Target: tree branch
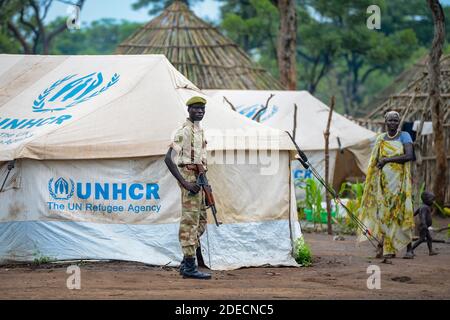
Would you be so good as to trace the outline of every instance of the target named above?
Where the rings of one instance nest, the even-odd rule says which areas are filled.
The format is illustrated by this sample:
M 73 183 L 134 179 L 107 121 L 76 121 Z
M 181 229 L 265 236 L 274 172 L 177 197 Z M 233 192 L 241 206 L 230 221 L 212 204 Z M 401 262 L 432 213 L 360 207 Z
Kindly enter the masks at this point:
M 34 33 L 37 38 L 38 36 L 38 31 L 34 25 L 30 22 L 25 20 L 24 17 L 24 15 L 25 13 L 23 8 L 20 12 L 19 22 L 30 29 L 30 31 Z
M 362 84 L 364 84 L 368 77 L 372 72 L 376 70 L 381 69 L 381 66 L 380 65 L 376 65 L 366 71 L 363 75 L 360 82 Z
M 325 60 L 325 61 L 322 65 L 322 67 L 316 79 L 313 79 L 313 84 L 314 90 L 315 92 L 315 89 L 321 80 L 325 75 L 328 72 L 329 68 L 331 65 L 330 59 L 328 59 L 328 55 L 326 55 Z M 312 91 L 311 93 L 313 93 Z
M 310 56 L 309 56 L 305 53 L 300 50 L 297 51 L 299 55 L 307 60 L 307 61 L 312 63 L 314 59 Z
M 49 9 L 53 1 L 54 0 L 47 0 L 46 4 L 45 2 L 44 5 L 44 13 L 42 17 L 42 19 L 44 22 L 46 18 L 49 11 Z
M 35 14 L 35 18 L 38 28 L 39 31 L 35 30 L 35 36 L 33 48 L 33 53 L 37 53 L 37 47 L 39 43 L 40 38 L 42 38 L 44 45 L 44 51 L 45 51 L 46 33 L 45 28 L 43 24 L 43 22 L 40 16 L 40 10 L 38 4 L 33 0 L 29 0 L 29 4 L 33 9 Z
M 13 33 L 15 37 L 20 43 L 23 49 L 25 54 L 30 54 L 31 52 L 30 46 L 29 45 L 26 41 L 25 39 L 16 27 L 17 26 L 13 25 L 9 20 L 7 24 L 9 30 Z

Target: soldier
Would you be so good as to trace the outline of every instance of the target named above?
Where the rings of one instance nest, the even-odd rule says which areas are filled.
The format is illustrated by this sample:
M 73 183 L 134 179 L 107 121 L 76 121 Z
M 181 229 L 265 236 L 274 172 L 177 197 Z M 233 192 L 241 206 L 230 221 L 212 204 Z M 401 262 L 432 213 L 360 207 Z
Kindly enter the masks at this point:
M 204 196 L 196 182 L 196 174 L 191 164 L 202 164 L 206 169 L 206 143 L 203 130 L 199 125 L 205 114 L 206 99 L 196 96 L 186 102 L 188 109 L 189 117 L 183 125 L 176 133 L 173 141 L 165 157 L 165 162 L 173 176 L 176 178 L 181 189 L 182 213 L 179 232 L 179 239 L 184 257 L 180 267 L 180 273 L 184 278 L 211 279 L 210 273 L 203 273 L 197 270 L 195 258 L 200 246 L 199 240 L 206 227 L 206 210 Z M 173 159 L 176 153 L 177 156 L 176 165 Z

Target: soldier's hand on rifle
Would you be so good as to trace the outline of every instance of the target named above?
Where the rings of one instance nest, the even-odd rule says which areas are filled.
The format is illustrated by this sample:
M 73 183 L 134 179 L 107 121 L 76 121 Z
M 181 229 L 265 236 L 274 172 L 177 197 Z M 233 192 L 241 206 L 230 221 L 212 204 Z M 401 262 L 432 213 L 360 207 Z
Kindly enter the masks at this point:
M 186 181 L 185 182 L 183 185 L 184 188 L 194 194 L 197 194 L 200 190 L 200 186 L 199 186 L 195 183 L 190 182 Z

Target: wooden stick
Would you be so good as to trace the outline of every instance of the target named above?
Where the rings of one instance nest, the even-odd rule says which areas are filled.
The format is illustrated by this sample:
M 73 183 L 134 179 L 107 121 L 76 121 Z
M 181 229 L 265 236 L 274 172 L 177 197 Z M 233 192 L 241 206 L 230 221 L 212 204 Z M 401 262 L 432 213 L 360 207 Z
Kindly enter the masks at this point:
M 450 227 L 443 227 L 445 228 L 441 228 L 435 231 L 437 233 L 447 230 L 449 230 L 450 228 Z
M 294 103 L 294 114 L 293 119 L 294 117 L 293 122 L 293 138 L 295 142 L 296 134 L 297 118 L 297 108 L 298 110 L 297 104 Z
M 252 120 L 254 120 L 258 122 L 260 122 L 260 119 L 264 111 L 267 110 L 269 102 L 272 98 L 273 98 L 274 94 L 270 94 L 269 98 L 267 99 L 265 107 L 261 108 L 252 118 Z
M 223 98 L 230 106 L 233 111 L 237 111 L 233 104 L 224 96 Z
M 325 181 L 328 186 L 329 183 L 329 143 L 330 129 L 332 117 L 333 112 L 335 104 L 335 96 L 332 96 L 330 104 L 330 108 L 328 118 L 326 130 L 324 133 L 325 143 Z M 332 233 L 331 216 L 331 201 L 330 196 L 328 192 L 326 192 L 327 219 L 327 230 L 329 235 L 333 234 Z

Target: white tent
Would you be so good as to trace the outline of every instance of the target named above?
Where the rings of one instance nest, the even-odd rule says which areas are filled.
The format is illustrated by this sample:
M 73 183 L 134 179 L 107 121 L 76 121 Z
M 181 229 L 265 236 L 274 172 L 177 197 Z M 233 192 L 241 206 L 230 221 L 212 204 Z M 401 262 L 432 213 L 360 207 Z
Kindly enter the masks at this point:
M 157 265 L 178 265 L 182 257 L 178 241 L 178 228 L 181 211 L 179 187 L 162 161 L 175 131 L 185 120 L 187 113 L 184 103 L 190 96 L 202 94 L 161 55 L 117 56 L 44 56 L 0 55 L 0 185 L 6 182 L 0 196 L 0 261 L 29 261 L 42 256 L 57 260 L 78 259 L 111 259 L 136 261 Z M 204 261 L 213 269 L 231 269 L 245 266 L 274 265 L 296 265 L 292 255 L 293 241 L 302 234 L 296 217 L 294 189 L 289 172 L 293 146 L 286 134 L 253 122 L 230 110 L 225 110 L 219 102 L 208 97 L 207 112 L 203 122 L 207 139 L 210 163 L 208 174 L 216 199 L 219 219 L 224 224 L 217 228 L 210 216 L 207 231 L 201 239 Z M 8 174 L 8 164 L 15 159 L 15 168 Z
M 295 139 L 300 148 L 304 150 L 310 161 L 324 178 L 324 156 L 325 142 L 323 134 L 326 128 L 330 108 L 306 91 L 262 91 L 240 90 L 205 90 L 204 92 L 213 97 L 220 98 L 225 109 L 231 109 L 230 104 L 240 113 L 250 118 L 254 117 L 258 111 L 267 105 L 267 109 L 261 113 L 260 122 L 272 127 L 293 133 L 295 106 L 297 106 L 296 128 Z M 338 187 L 345 178 L 359 176 L 366 172 L 371 150 L 371 144 L 377 134 L 360 126 L 347 119 L 334 111 L 332 118 L 329 141 L 330 155 L 330 181 L 333 181 L 334 186 Z M 293 164 L 293 174 L 296 185 L 303 179 L 312 176 L 310 170 L 304 170 L 296 160 Z

